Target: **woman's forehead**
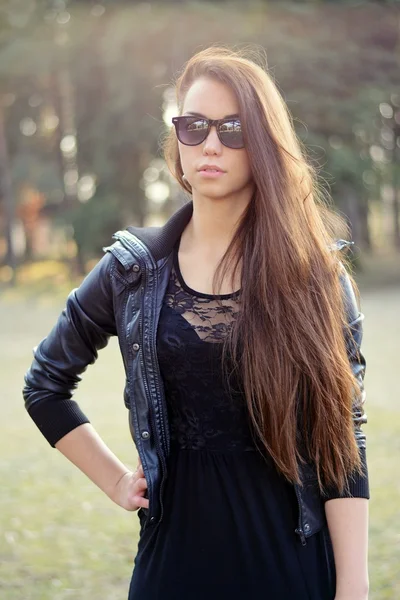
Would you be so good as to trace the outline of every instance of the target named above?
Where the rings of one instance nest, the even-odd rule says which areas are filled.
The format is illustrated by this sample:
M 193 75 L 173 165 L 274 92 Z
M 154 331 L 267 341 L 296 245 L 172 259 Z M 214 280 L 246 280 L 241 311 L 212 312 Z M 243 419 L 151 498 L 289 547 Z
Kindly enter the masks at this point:
M 196 80 L 188 90 L 185 97 L 182 109 L 183 113 L 191 112 L 203 115 L 212 119 L 224 118 L 226 115 L 239 114 L 239 106 L 234 93 L 229 86 L 221 82 L 207 78 L 202 78 Z

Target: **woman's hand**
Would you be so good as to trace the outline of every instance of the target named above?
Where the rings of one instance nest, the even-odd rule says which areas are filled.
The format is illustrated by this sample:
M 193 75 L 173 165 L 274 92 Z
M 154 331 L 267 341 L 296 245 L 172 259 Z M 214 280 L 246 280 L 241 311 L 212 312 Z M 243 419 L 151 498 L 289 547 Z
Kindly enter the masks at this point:
M 149 500 L 143 497 L 147 488 L 147 484 L 139 457 L 139 463 L 137 469 L 133 472 L 128 471 L 119 480 L 112 495 L 112 500 L 121 507 L 129 511 L 137 511 L 140 507 L 149 508 Z

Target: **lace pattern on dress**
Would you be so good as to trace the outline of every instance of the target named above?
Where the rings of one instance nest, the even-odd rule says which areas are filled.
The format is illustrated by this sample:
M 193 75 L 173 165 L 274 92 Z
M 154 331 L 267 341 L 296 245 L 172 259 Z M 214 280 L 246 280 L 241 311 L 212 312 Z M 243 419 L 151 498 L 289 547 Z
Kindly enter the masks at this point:
M 238 304 L 237 297 L 240 291 L 220 296 L 222 301 L 223 308 L 219 307 L 214 296 L 196 292 L 187 287 L 180 274 L 173 266 L 171 271 L 169 284 L 164 297 L 159 326 L 157 345 L 160 366 L 165 386 L 170 428 L 171 444 L 177 443 L 181 449 L 204 449 L 221 452 L 254 450 L 249 417 L 240 378 L 236 373 L 232 373 L 232 364 L 228 356 L 229 378 L 223 375 L 221 361 L 222 342 L 238 312 Z
M 221 342 L 226 336 L 233 321 L 236 317 L 238 312 L 238 300 L 240 291 L 222 295 L 219 296 L 223 305 L 222 308 L 210 294 L 196 292 L 187 286 L 184 281 L 180 272 L 177 257 L 177 251 L 175 247 L 174 254 L 174 263 L 171 273 L 171 277 L 168 289 L 164 299 L 165 303 L 179 313 L 196 332 L 201 340 L 209 342 Z M 189 289 L 193 293 L 187 293 Z

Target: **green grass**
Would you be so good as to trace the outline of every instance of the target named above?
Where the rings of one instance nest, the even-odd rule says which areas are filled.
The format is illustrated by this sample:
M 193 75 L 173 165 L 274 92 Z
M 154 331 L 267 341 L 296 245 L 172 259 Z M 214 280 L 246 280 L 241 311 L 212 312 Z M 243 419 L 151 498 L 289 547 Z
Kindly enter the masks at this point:
M 2 600 L 58 600 L 72 598 L 76 600 L 124 600 L 127 596 L 138 539 L 138 516 L 118 508 L 56 450 L 51 448 L 38 431 L 23 407 L 22 394 L 23 376 L 31 361 L 31 350 L 52 326 L 62 306 L 59 300 L 38 304 L 17 301 L 0 304 L 0 358 L 2 389 L 0 409 L 0 594 Z M 368 440 L 368 457 L 371 485 L 370 518 L 370 600 L 400 599 L 399 557 L 400 553 L 400 490 L 399 469 L 400 445 L 400 411 L 397 400 L 400 396 L 400 381 L 395 367 L 398 363 L 400 331 L 398 308 L 400 304 L 400 288 L 392 288 L 364 293 L 363 310 L 366 316 L 363 348 L 367 361 L 366 387 L 368 423 L 365 427 Z M 124 376 L 117 342 L 113 339 L 108 348 L 102 351 L 95 366 L 88 369 L 77 393 L 76 399 L 106 442 L 127 465 L 136 466 L 136 452 L 129 433 L 126 410 L 122 400 Z
M 370 538 L 369 549 L 370 582 L 371 590 L 370 599 L 377 600 L 396 599 L 400 598 L 400 573 L 399 569 L 400 547 L 400 493 L 399 470 L 400 444 L 400 414 L 398 410 L 393 414 L 392 410 L 373 407 L 368 410 L 369 425 L 364 427 L 368 434 L 368 461 L 370 476 L 370 523 L 369 534 Z

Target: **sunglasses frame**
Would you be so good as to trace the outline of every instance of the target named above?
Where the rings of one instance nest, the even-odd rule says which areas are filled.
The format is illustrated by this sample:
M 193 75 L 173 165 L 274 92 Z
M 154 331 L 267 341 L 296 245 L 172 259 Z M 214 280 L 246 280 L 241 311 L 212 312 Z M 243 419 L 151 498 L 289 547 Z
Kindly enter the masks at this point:
M 174 124 L 177 137 L 180 142 L 184 145 L 191 146 L 195 146 L 199 145 L 204 142 L 207 138 L 210 132 L 212 125 L 216 127 L 217 134 L 219 139 L 223 145 L 231 149 L 241 149 L 245 147 L 243 141 L 243 146 L 237 147 L 237 148 L 227 145 L 221 138 L 219 126 L 224 123 L 235 120 L 235 118 L 224 118 L 215 120 L 193 115 L 182 115 L 184 116 L 172 117 L 172 123 Z M 182 141 L 179 136 L 179 122 L 191 118 L 206 121 L 208 125 L 204 138 L 200 141 L 195 144 L 189 144 Z

